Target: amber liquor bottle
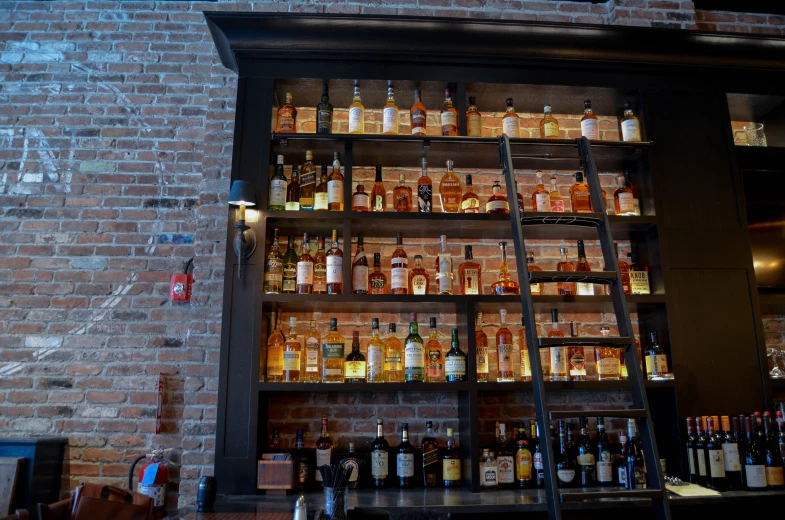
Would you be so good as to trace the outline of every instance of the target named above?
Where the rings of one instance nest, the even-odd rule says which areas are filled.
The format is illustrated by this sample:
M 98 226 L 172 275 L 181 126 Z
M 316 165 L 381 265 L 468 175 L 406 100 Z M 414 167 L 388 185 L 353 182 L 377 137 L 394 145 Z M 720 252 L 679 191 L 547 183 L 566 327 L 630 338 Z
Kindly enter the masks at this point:
M 640 142 L 641 140 L 640 124 L 638 119 L 634 114 L 629 102 L 625 102 L 623 116 L 621 120 L 622 138 L 624 142 Z
M 580 122 L 581 126 L 581 135 L 589 139 L 599 139 L 599 126 L 597 118 L 594 114 L 592 109 L 590 100 L 584 100 L 584 114 Z
M 445 90 L 445 98 L 443 108 L 440 114 L 442 134 L 444 136 L 458 136 L 458 114 L 453 104 L 449 88 L 445 89 Z
M 426 421 L 426 433 L 422 440 L 423 472 L 423 483 L 424 487 L 437 487 L 441 479 L 439 460 L 439 446 L 433 430 L 433 425 L 432 421 Z
M 553 116 L 551 106 L 548 104 L 544 104 L 544 116 L 540 121 L 539 125 L 540 129 L 540 138 L 555 139 L 559 139 L 559 125 L 557 120 Z
M 352 294 L 367 294 L 369 285 L 369 274 L 368 263 L 363 244 L 363 238 L 361 234 L 358 234 L 357 250 L 352 265 Z
M 335 151 L 332 171 L 328 180 L 328 209 L 331 211 L 344 211 L 344 177 L 341 171 L 339 159 L 339 153 Z
M 476 355 L 476 376 L 478 382 L 488 382 L 489 376 L 489 357 L 487 341 L 487 336 L 483 330 L 483 312 L 475 312 L 475 333 Z
M 333 295 L 342 293 L 343 283 L 343 252 L 339 247 L 337 230 L 332 229 L 332 241 L 330 250 L 327 252 L 326 263 L 326 271 L 327 293 Z
M 501 262 L 498 281 L 493 284 L 491 288 L 492 294 L 501 295 L 516 295 L 520 294 L 520 285 L 510 279 L 509 269 L 507 259 L 506 247 L 507 243 L 503 241 L 499 243 L 501 254 Z
M 550 212 L 558 212 L 560 213 L 565 211 L 564 206 L 564 202 L 563 198 L 560 194 L 557 185 L 555 177 L 551 177 L 550 181 L 551 185 L 550 196 Z
M 417 189 L 418 193 L 418 212 L 428 213 L 432 212 L 432 202 L 433 188 L 432 181 L 427 174 L 427 160 L 423 156 L 422 163 L 422 170 L 421 175 L 418 181 Z
M 631 252 L 627 255 L 630 260 L 629 269 L 629 274 L 631 294 L 650 294 L 650 286 L 648 274 L 648 267 L 638 262 L 637 253 Z
M 376 166 L 376 173 L 375 180 L 371 194 L 371 211 L 376 212 L 382 212 L 386 211 L 386 192 L 382 178 L 382 166 Z
M 460 179 L 453 171 L 453 162 L 451 158 L 446 161 L 447 170 L 441 179 L 439 188 L 442 208 L 442 212 L 457 213 L 461 210 L 462 187 Z
M 314 210 L 316 181 L 316 167 L 313 161 L 313 152 L 310 150 L 306 150 L 306 161 L 304 162 L 300 171 L 300 194 L 299 201 L 301 210 L 306 210 L 310 211 Z M 329 183 L 328 190 L 329 192 Z
M 476 106 L 475 97 L 470 95 L 469 100 L 469 106 L 466 113 L 467 131 L 467 136 L 474 137 L 482 137 L 482 117 Z
M 568 349 L 569 371 L 569 376 L 572 381 L 582 381 L 586 380 L 585 354 L 583 346 L 570 346 Z M 571 324 L 571 336 L 574 338 L 579 336 L 578 332 L 579 326 L 577 322 L 573 321 Z
M 345 383 L 365 383 L 367 379 L 367 363 L 364 355 L 360 351 L 359 331 L 352 331 L 352 350 L 346 358 L 344 368 Z
M 399 175 L 399 185 L 394 188 L 393 193 L 393 204 L 395 212 L 412 212 L 412 189 L 405 185 L 405 175 L 401 172 Z
M 426 127 L 427 111 L 421 100 L 421 90 L 414 90 L 414 102 L 410 110 L 411 131 L 412 135 L 426 135 Z
M 554 381 L 569 381 L 567 366 L 567 362 L 568 351 L 567 347 L 559 346 L 555 346 L 549 348 L 550 354 L 550 359 L 551 379 Z M 551 329 L 548 333 L 548 338 L 557 337 L 565 337 L 559 328 L 558 309 L 552 309 L 552 325 Z
M 303 242 L 301 246 L 301 252 L 297 259 L 297 294 L 311 294 L 313 290 L 314 261 L 310 253 L 309 233 L 304 233 L 303 238 Z
M 590 266 L 586 258 L 585 249 L 583 240 L 577 240 L 578 258 L 575 268 L 576 272 L 591 272 Z M 577 295 L 594 295 L 594 283 L 578 282 L 576 285 Z
M 368 276 L 369 288 L 371 294 L 386 294 L 387 279 L 386 275 L 381 270 L 381 257 L 380 253 L 374 253 L 374 259 L 373 272 Z
M 536 181 L 535 190 L 532 194 L 532 203 L 533 211 L 538 212 L 551 212 L 551 207 L 550 192 L 544 188 L 543 175 L 542 171 L 536 171 Z
M 518 331 L 520 356 L 520 374 L 522 382 L 528 382 L 532 381 L 532 374 L 528 348 L 528 341 L 526 335 L 525 318 L 522 314 L 521 321 L 522 328 Z
M 300 367 L 302 347 L 296 333 L 296 317 L 293 316 L 289 318 L 289 334 L 284 346 L 283 357 L 283 376 L 284 382 L 300 382 Z
M 486 213 L 491 214 L 509 214 L 509 203 L 507 197 L 502 192 L 500 183 L 497 179 L 492 186 L 492 194 L 489 198 L 486 204 Z
M 582 172 L 574 172 L 575 182 L 570 188 L 570 192 L 571 208 L 572 212 L 585 213 L 593 212 L 588 184 L 584 180 L 584 176 Z
M 422 265 L 422 255 L 415 255 L 414 258 L 415 266 L 409 271 L 408 278 L 408 294 L 421 295 L 429 294 L 429 275 L 426 269 Z
M 273 330 L 268 338 L 267 345 L 266 372 L 266 382 L 283 382 L 283 354 L 285 346 L 285 338 L 280 326 L 280 321 L 277 320 L 278 316 L 277 312 L 272 312 L 270 320 L 271 327 Z
M 567 248 L 560 248 L 561 255 L 561 259 L 557 266 L 557 272 L 575 272 L 575 267 L 572 261 L 568 260 L 567 256 L 568 252 Z M 557 282 L 557 290 L 560 295 L 575 295 L 577 291 L 575 282 Z
M 321 169 L 321 173 L 319 183 L 315 188 L 314 199 L 314 211 L 326 211 L 329 209 L 328 202 L 328 181 L 327 166 L 322 164 Z
M 438 338 L 438 334 L 435 317 L 431 317 L 429 323 L 430 327 L 429 340 L 426 346 L 426 382 L 444 382 L 444 377 L 442 348 Z
M 296 119 L 297 111 L 292 102 L 292 93 L 285 93 L 285 104 L 278 109 L 278 113 L 276 129 L 276 133 L 297 133 Z
M 482 294 L 482 265 L 473 260 L 472 245 L 465 245 L 465 261 L 459 265 L 459 272 L 460 294 L 469 295 L 478 295 Z
M 461 198 L 461 213 L 480 213 L 480 203 L 479 198 L 476 193 L 473 192 L 472 178 L 471 174 L 466 174 L 466 191 Z
M 383 134 L 396 135 L 399 133 L 399 111 L 394 98 L 393 86 L 388 86 L 388 90 L 387 101 L 383 109 Z
M 328 334 L 324 339 L 322 346 L 322 383 L 342 383 L 344 380 L 344 338 L 337 332 L 337 318 L 330 318 L 330 330 Z
M 507 98 L 506 101 L 507 108 L 502 120 L 502 129 L 504 134 L 511 138 L 516 138 L 520 137 L 520 120 L 513 107 L 513 98 Z
M 331 464 L 332 454 L 334 446 L 328 431 L 328 421 L 326 417 L 323 416 L 321 426 L 321 433 L 315 444 L 316 454 L 316 463 L 315 480 L 319 486 L 323 486 L 321 474 L 318 468 L 322 466 Z
M 620 380 L 620 349 L 604 346 L 599 346 L 595 348 L 595 357 L 597 368 L 598 378 L 600 381 L 607 380 Z M 609 337 L 609 328 L 603 325 L 601 332 L 602 337 Z
M 325 244 L 324 237 L 318 237 L 317 242 L 317 251 L 314 257 L 314 270 L 313 285 L 313 294 L 327 294 L 327 260 L 325 250 Z
M 264 278 L 264 290 L 265 294 L 280 294 L 282 289 L 283 267 L 283 258 L 280 251 L 279 238 L 279 229 L 275 227 L 271 251 L 267 254 Z
M 386 382 L 403 382 L 403 370 L 402 355 L 403 349 L 401 341 L 397 338 L 396 329 L 396 324 L 390 323 L 388 327 L 389 333 L 388 337 L 384 343 L 384 377 Z
M 408 294 L 408 258 L 402 243 L 402 233 L 396 233 L 396 240 L 397 246 L 393 253 L 391 260 L 391 294 Z
M 500 309 L 500 327 L 497 332 L 496 336 L 496 340 L 498 356 L 498 371 L 497 382 L 514 382 L 513 353 L 513 337 L 511 331 L 507 328 L 506 317 L 508 312 L 504 309 Z
M 533 252 L 527 250 L 527 270 L 530 272 L 543 271 L 540 267 L 535 264 Z M 542 283 L 531 283 L 530 285 L 531 295 L 540 295 L 542 292 Z
M 444 487 L 452 488 L 462 486 L 462 481 L 461 456 L 459 447 L 453 433 L 453 428 L 447 428 L 446 448 L 442 460 L 442 479 Z
M 370 211 L 370 198 L 369 194 L 365 190 L 363 183 L 358 183 L 355 191 L 352 197 L 352 211 L 363 212 Z

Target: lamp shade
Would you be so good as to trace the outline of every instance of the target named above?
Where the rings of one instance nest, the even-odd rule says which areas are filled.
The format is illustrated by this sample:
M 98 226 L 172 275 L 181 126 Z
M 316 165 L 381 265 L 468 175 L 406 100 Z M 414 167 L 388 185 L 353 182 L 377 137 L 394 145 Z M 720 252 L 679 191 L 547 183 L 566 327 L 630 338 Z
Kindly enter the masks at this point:
M 254 206 L 256 205 L 254 193 L 250 185 L 247 181 L 235 180 L 231 187 L 228 203 L 231 205 L 241 206 Z

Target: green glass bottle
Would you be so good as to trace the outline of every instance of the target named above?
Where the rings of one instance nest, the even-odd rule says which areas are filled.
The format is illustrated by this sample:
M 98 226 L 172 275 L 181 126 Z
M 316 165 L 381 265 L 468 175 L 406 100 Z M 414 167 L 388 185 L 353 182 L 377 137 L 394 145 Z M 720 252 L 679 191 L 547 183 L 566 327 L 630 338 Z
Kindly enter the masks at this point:
M 424 382 L 425 378 L 425 350 L 423 341 L 418 332 L 417 313 L 411 313 L 411 317 L 409 329 L 409 334 L 406 339 L 404 350 L 404 382 Z
M 294 248 L 294 236 L 288 236 L 288 248 L 284 254 L 283 259 L 283 271 L 282 292 L 292 294 L 296 292 L 297 264 L 297 254 Z
M 286 205 L 287 179 L 284 173 L 283 155 L 278 155 L 277 158 L 275 172 L 270 181 L 269 195 L 268 200 L 268 210 L 273 211 L 278 210 L 282 211 L 286 209 Z
M 332 132 L 333 106 L 329 103 L 328 87 L 325 83 L 322 90 L 321 102 L 317 107 L 317 133 L 322 134 L 331 134 Z
M 446 353 L 445 360 L 445 378 L 447 382 L 463 382 L 467 380 L 467 359 L 466 354 L 459 349 L 458 328 L 452 328 L 451 350 Z

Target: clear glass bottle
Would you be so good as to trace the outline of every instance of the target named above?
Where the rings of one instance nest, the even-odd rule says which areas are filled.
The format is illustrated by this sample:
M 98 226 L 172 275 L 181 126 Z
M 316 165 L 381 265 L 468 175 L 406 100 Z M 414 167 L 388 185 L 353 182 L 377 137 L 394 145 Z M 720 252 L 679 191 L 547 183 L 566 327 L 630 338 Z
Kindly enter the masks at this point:
M 484 491 L 493 491 L 498 489 L 498 469 L 496 459 L 492 456 L 491 456 L 488 448 L 484 448 L 482 456 L 479 463 L 480 467 L 480 488 Z
M 429 341 L 425 347 L 427 360 L 426 373 L 426 382 L 445 382 L 442 358 L 442 347 L 439 341 L 435 317 L 430 317 L 430 324 Z
M 277 116 L 277 123 L 275 133 L 296 133 L 297 131 L 296 119 L 297 111 L 293 104 L 291 93 L 285 93 L 285 104 L 278 109 Z
M 522 315 L 521 320 L 522 327 L 518 332 L 520 356 L 520 373 L 522 382 L 528 382 L 532 381 L 532 373 L 528 347 L 528 342 L 526 336 L 525 318 Z
M 409 334 L 406 339 L 404 349 L 404 381 L 408 383 L 421 382 L 425 382 L 425 349 L 423 340 L 419 335 L 419 327 L 416 313 L 410 313 L 410 317 Z
M 273 211 L 286 210 L 286 200 L 287 180 L 284 171 L 284 159 L 282 155 L 278 155 L 276 159 L 276 166 L 274 174 L 270 181 L 268 204 L 268 210 Z
M 469 96 L 469 106 L 466 113 L 467 131 L 467 136 L 474 137 L 482 137 L 482 117 L 476 106 L 475 100 L 475 96 Z
M 320 236 L 317 240 L 317 251 L 314 257 L 314 268 L 313 289 L 312 294 L 327 294 L 327 259 L 325 249 L 325 238 Z
M 559 192 L 556 181 L 556 177 L 551 177 L 550 182 L 551 187 L 549 195 L 550 195 L 550 212 L 564 212 L 564 201 L 562 197 Z
M 620 349 L 604 346 L 597 346 L 595 349 L 595 357 L 597 366 L 598 380 L 602 381 L 607 380 L 620 380 L 620 358 L 621 354 Z M 601 326 L 601 333 L 602 337 L 607 338 L 610 332 L 608 326 Z
M 617 176 L 617 182 L 619 187 L 614 191 L 614 198 L 615 214 L 621 216 L 635 216 L 636 214 L 634 193 L 629 184 L 623 176 Z
M 458 213 L 461 208 L 462 187 L 460 179 L 453 171 L 453 159 L 448 159 L 446 163 L 447 171 L 441 179 L 439 188 L 442 208 L 442 212 L 454 213 Z
M 389 334 L 387 338 L 384 342 L 385 355 L 384 362 L 384 378 L 387 383 L 403 382 L 404 378 L 403 365 L 403 347 L 401 341 L 397 338 L 396 331 L 396 325 L 393 323 L 389 323 Z
M 482 329 L 483 329 L 483 312 L 475 312 L 475 328 L 476 362 L 477 382 L 488 382 L 489 376 L 489 355 L 487 343 L 487 336 Z
M 539 125 L 540 129 L 540 138 L 555 139 L 559 139 L 559 125 L 557 120 L 553 116 L 551 106 L 548 104 L 544 104 L 544 116 L 540 121 Z
M 338 152 L 334 152 L 334 158 L 332 170 L 328 180 L 328 209 L 331 211 L 344 211 L 344 177 L 341 170 Z
M 322 382 L 327 383 L 340 383 L 344 382 L 344 350 L 345 346 L 344 339 L 337 331 L 337 318 L 330 318 L 330 329 L 328 335 L 324 337 L 322 347 Z
M 567 355 L 568 357 L 567 347 L 560 346 L 549 348 L 550 354 L 550 364 L 551 380 L 556 381 L 569 381 L 567 366 Z M 559 328 L 558 309 L 552 309 L 552 324 L 551 329 L 548 333 L 548 337 L 565 337 Z
M 300 210 L 305 210 L 310 211 L 314 210 L 316 181 L 316 167 L 313 161 L 313 152 L 310 150 L 306 150 L 306 159 L 301 168 L 299 180 L 300 193 L 299 198 Z
M 325 211 L 329 210 L 328 183 L 327 165 L 321 165 L 321 173 L 319 181 L 315 189 L 314 198 L 314 211 Z
M 495 180 L 492 189 L 492 194 L 489 198 L 485 206 L 486 213 L 491 214 L 509 214 L 509 203 L 507 197 L 503 194 L 499 180 Z
M 367 363 L 365 357 L 360 351 L 359 331 L 352 331 L 352 340 L 351 351 L 345 359 L 344 368 L 345 383 L 365 383 L 367 380 Z
M 387 101 L 383 109 L 383 134 L 392 135 L 398 135 L 399 131 L 399 111 L 394 98 L 393 86 L 388 87 Z
M 567 248 L 560 248 L 561 258 L 560 262 L 557 265 L 557 272 L 575 272 L 575 264 L 567 258 L 568 251 Z M 559 295 L 576 295 L 577 291 L 576 282 L 557 282 L 557 289 Z
M 505 240 L 499 243 L 501 254 L 501 262 L 498 281 L 492 284 L 491 290 L 492 294 L 501 295 L 516 295 L 520 294 L 520 287 L 518 283 L 511 280 L 509 272 L 509 268 L 507 260 L 506 246 L 507 244 Z
M 574 172 L 575 182 L 570 188 L 570 192 L 571 208 L 572 212 L 583 213 L 588 213 L 592 212 L 592 206 L 588 184 L 584 180 L 584 176 L 582 172 Z
M 326 271 L 327 293 L 333 295 L 342 293 L 343 287 L 343 252 L 339 247 L 337 229 L 332 229 L 332 239 L 331 248 L 327 251 L 326 260 Z
M 372 318 L 371 329 L 371 338 L 367 346 L 367 382 L 372 383 L 381 383 L 385 382 L 385 373 L 384 369 L 385 351 L 384 343 L 382 342 L 379 330 L 379 322 L 378 318 Z
M 532 272 L 543 271 L 540 267 L 535 264 L 533 252 L 527 250 L 527 271 Z M 530 283 L 530 290 L 532 295 L 542 295 L 542 283 Z
M 421 295 L 429 294 L 429 275 L 426 269 L 422 265 L 422 255 L 415 255 L 414 258 L 415 266 L 408 272 L 408 294 Z
M 266 376 L 265 381 L 270 382 L 283 382 L 283 354 L 286 341 L 283 332 L 280 327 L 280 322 L 277 321 L 278 315 L 274 310 L 270 318 L 270 322 L 272 330 L 267 342 L 266 371 Z
M 545 189 L 543 179 L 543 171 L 536 171 L 536 183 L 534 192 L 532 194 L 532 203 L 533 211 L 538 212 L 551 212 L 551 205 L 550 192 Z
M 585 351 L 583 346 L 571 346 L 567 348 L 568 354 L 568 360 L 569 364 L 568 371 L 570 380 L 575 381 L 586 381 L 586 364 Z M 576 338 L 579 336 L 579 326 L 578 322 L 574 321 L 571 324 L 571 337 Z
M 318 134 L 332 134 L 333 106 L 329 103 L 328 85 L 324 83 L 322 90 L 321 100 L 317 107 L 317 119 L 316 130 Z
M 410 109 L 411 131 L 412 135 L 426 135 L 427 111 L 421 100 L 421 90 L 414 90 L 414 102 Z
M 369 268 L 367 258 L 364 249 L 362 234 L 358 234 L 357 250 L 352 265 L 352 294 L 367 294 L 369 285 Z
M 422 159 L 422 170 L 420 178 L 419 177 L 417 186 L 418 194 L 418 211 L 424 213 L 428 213 L 432 212 L 432 207 L 433 185 L 431 180 L 427 173 L 427 161 L 424 156 Z
M 297 294 L 311 294 L 313 290 L 314 261 L 310 253 L 309 233 L 304 233 L 301 248 L 301 252 L 297 259 Z
M 497 382 L 515 382 L 513 363 L 514 350 L 512 333 L 507 327 L 506 319 L 507 311 L 504 309 L 500 309 L 500 327 L 497 332 L 496 337 L 496 341 L 498 356 L 498 369 Z
M 453 269 L 452 258 L 447 246 L 447 239 L 446 235 L 440 235 L 440 251 L 436 260 L 438 293 L 445 295 L 453 295 Z
M 382 178 L 382 167 L 377 165 L 376 168 L 376 174 L 374 183 L 371 194 L 371 211 L 376 212 L 386 212 L 386 192 Z
M 482 294 L 482 265 L 473 260 L 472 245 L 465 245 L 465 261 L 459 265 L 459 277 L 460 289 L 459 294 L 470 295 L 478 295 Z
M 350 134 L 364 134 L 364 106 L 363 106 L 360 94 L 359 86 L 356 83 L 354 87 L 353 101 L 349 108 L 349 123 L 348 125 Z
M 516 113 L 513 106 L 513 98 L 506 98 L 506 112 L 502 120 L 502 132 L 511 138 L 516 138 L 520 137 L 520 122 L 519 117 Z
M 585 248 L 583 240 L 578 240 L 577 244 L 578 256 L 577 262 L 575 268 L 575 272 L 591 272 L 591 268 L 586 258 Z M 586 295 L 593 296 L 595 293 L 593 283 L 579 282 L 576 285 L 576 290 L 578 295 Z
M 381 257 L 380 253 L 374 253 L 374 261 L 373 270 L 368 278 L 369 282 L 369 289 L 371 294 L 385 294 L 387 287 L 387 277 L 381 270 Z
M 399 175 L 399 185 L 394 188 L 393 193 L 393 200 L 394 212 L 412 212 L 412 188 L 405 185 L 405 176 L 402 171 Z
M 279 228 L 274 228 L 273 240 L 270 251 L 267 255 L 264 278 L 264 290 L 265 294 L 280 294 L 282 290 L 283 270 L 283 257 L 280 251 L 279 238 Z
M 397 246 L 391 258 L 391 294 L 408 294 L 408 281 L 409 277 L 408 260 L 407 254 L 403 248 L 402 239 L 402 233 L 396 233 L 396 242 Z
M 442 136 L 458 136 L 458 116 L 457 111 L 453 105 L 451 94 L 449 88 L 445 88 L 445 98 L 443 108 L 440 114 Z
M 296 332 L 296 317 L 292 316 L 289 319 L 289 334 L 284 346 L 283 357 L 283 378 L 284 382 L 299 382 L 301 371 L 301 358 L 302 348 Z
M 590 139 L 600 139 L 598 120 L 591 107 L 591 101 L 587 99 L 584 102 L 584 114 L 580 122 L 581 126 L 581 136 Z
M 304 343 L 305 341 L 305 354 L 303 382 L 309 382 L 316 383 L 321 382 L 321 336 L 317 329 L 316 320 L 310 320 L 310 330 L 305 334 Z
M 623 116 L 620 122 L 622 132 L 622 140 L 626 142 L 640 142 L 641 140 L 640 123 L 637 117 L 633 113 L 630 102 L 625 102 Z

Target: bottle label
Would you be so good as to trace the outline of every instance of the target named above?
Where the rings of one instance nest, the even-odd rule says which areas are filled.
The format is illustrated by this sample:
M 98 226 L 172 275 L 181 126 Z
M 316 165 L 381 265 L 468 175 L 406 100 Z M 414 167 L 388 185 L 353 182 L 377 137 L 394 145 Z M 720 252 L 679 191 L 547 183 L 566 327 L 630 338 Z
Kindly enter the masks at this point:
M 283 265 L 283 284 L 282 288 L 284 292 L 294 292 L 296 288 L 297 264 L 289 262 Z
M 714 478 L 725 478 L 725 466 L 723 454 L 723 449 L 717 450 L 708 450 L 709 468 L 710 476 Z
M 694 452 L 694 448 L 690 448 L 688 449 L 688 453 L 689 467 L 690 475 L 696 475 L 695 458 Z
M 283 346 L 277 345 L 279 346 L 274 346 L 268 347 L 267 360 L 267 376 L 282 376 L 283 370 Z
M 456 481 L 460 480 L 462 475 L 461 468 L 461 459 L 443 459 L 443 480 L 450 481 Z
M 314 210 L 328 210 L 328 202 L 329 204 L 328 194 L 325 192 L 317 192 L 315 195 Z
M 448 131 L 455 128 L 450 127 L 454 127 L 457 128 L 456 114 L 453 110 L 449 110 L 441 112 L 441 124 L 443 131 Z
M 516 138 L 520 137 L 520 132 L 519 117 L 510 116 L 508 117 L 504 117 L 502 121 L 503 131 L 504 134 L 511 138 Z
M 646 469 L 643 467 L 635 467 L 633 477 L 634 489 L 647 489 Z
M 305 369 L 306 373 L 318 373 L 319 369 L 318 365 L 319 347 L 318 339 L 315 337 L 310 337 L 306 339 L 306 357 L 305 359 L 306 365 Z
M 724 443 L 722 446 L 724 462 L 726 471 L 740 471 L 741 468 L 738 445 L 737 443 Z
M 440 293 L 452 293 L 452 258 L 448 255 L 439 255 L 438 262 L 438 288 Z
M 318 110 L 317 121 L 317 133 L 331 133 L 332 127 L 332 111 L 328 110 Z
M 322 346 L 322 356 L 323 360 L 330 359 L 339 359 L 343 360 L 344 356 L 344 343 L 330 343 L 324 342 Z
M 478 213 L 480 205 L 479 199 L 475 197 L 471 197 L 464 200 L 460 203 L 462 211 L 466 213 Z
M 328 183 L 328 203 L 332 204 L 336 203 L 342 205 L 344 200 L 343 194 L 344 186 L 344 182 L 339 180 L 330 180 Z
M 542 287 L 540 283 L 533 283 L 535 284 L 530 284 L 530 288 L 532 296 L 533 295 L 540 295 L 541 293 L 541 287 Z
M 650 288 L 648 276 L 648 272 L 640 270 L 629 271 L 630 282 L 632 294 L 650 294 Z
M 393 267 L 391 270 L 391 286 L 393 290 L 400 289 L 407 289 L 407 282 L 408 270 L 404 263 L 404 267 Z
M 481 487 L 495 487 L 499 484 L 498 473 L 498 469 L 496 465 L 492 464 L 485 466 L 481 467 L 480 476 L 480 483 Z
M 355 292 L 364 291 L 368 291 L 368 266 L 360 265 L 356 265 L 353 269 L 353 289 Z
M 488 350 L 487 346 L 479 346 L 479 344 L 476 348 L 477 356 L 477 374 L 489 374 L 488 359 Z
M 357 460 L 352 458 L 353 459 L 346 459 L 341 462 L 341 466 L 348 468 L 353 468 L 348 482 L 356 482 L 358 478 L 359 472 L 359 464 Z
M 535 194 L 536 210 L 538 212 L 547 212 L 551 211 L 551 207 L 550 194 L 547 192 L 540 192 Z
M 386 208 L 385 209 L 384 197 L 381 195 L 376 195 L 375 197 L 374 195 L 373 207 L 373 211 L 378 211 L 383 212 Z
M 553 375 L 566 375 L 567 371 L 566 362 L 566 347 L 553 347 L 549 349 L 550 351 L 550 366 Z
M 623 141 L 641 141 L 640 130 L 640 126 L 638 118 L 632 118 L 626 120 L 621 123 Z
M 294 129 L 295 120 L 291 111 L 288 110 L 279 114 L 279 124 L 281 131 L 293 131 Z
M 371 343 L 368 345 L 367 356 L 367 360 L 368 378 L 370 382 L 377 381 L 383 375 L 384 367 L 384 351 L 383 346 Z
M 561 483 L 568 484 L 574 481 L 575 475 L 575 470 L 571 469 L 558 469 L 557 472 L 557 477 Z
M 626 485 L 627 481 L 627 474 L 626 467 L 622 466 L 618 468 L 618 480 L 619 484 L 623 486 Z
M 518 481 L 527 480 L 531 480 L 532 476 L 532 456 L 528 448 L 523 450 L 518 450 L 515 456 L 516 470 L 516 476 Z
M 521 350 L 521 364 L 520 368 L 522 377 L 532 377 L 529 355 L 528 351 L 525 348 Z
M 634 200 L 632 192 L 627 191 L 619 193 L 617 197 L 619 209 L 618 212 L 619 215 L 633 215 L 635 212 Z
M 645 359 L 646 361 L 646 370 L 648 375 L 662 375 L 667 373 L 667 357 L 664 355 L 647 355 Z
M 314 266 L 314 274 L 313 293 L 323 293 L 327 291 L 326 280 L 327 266 L 323 263 L 315 263 Z
M 381 277 L 378 277 L 371 279 L 369 277 L 370 283 L 371 294 L 383 294 L 385 289 L 385 279 Z
M 447 376 L 458 376 L 462 377 L 466 375 L 466 361 L 465 357 L 461 356 L 447 356 L 445 359 L 445 371 Z
M 302 195 L 305 187 L 311 185 L 315 185 L 316 181 L 316 170 L 315 169 L 311 170 L 303 170 L 301 174 L 299 179 L 301 198 L 305 198 Z
M 577 288 L 577 295 L 594 295 L 594 284 L 590 283 L 579 282 L 576 284 Z
M 299 201 L 295 202 L 291 202 L 287 201 L 285 205 L 285 210 L 290 211 L 298 211 L 300 210 L 300 206 Z
M 585 363 L 585 358 L 584 353 L 582 348 L 576 348 L 569 361 L 570 365 L 570 369 L 569 371 L 571 376 L 586 376 Z
M 593 118 L 588 118 L 581 121 L 581 132 L 582 136 L 591 139 L 599 139 L 599 135 L 598 120 Z
M 397 475 L 400 477 L 410 477 L 414 476 L 414 454 L 402 454 L 398 453 L 396 458 L 397 460 Z
M 599 482 L 612 482 L 613 478 L 611 455 L 608 450 L 603 450 L 600 455 L 600 460 L 598 460 L 596 464 L 597 478 Z
M 696 452 L 698 460 L 698 475 L 705 477 L 707 474 L 706 467 L 705 452 L 703 449 L 697 449 Z
M 437 350 L 428 350 L 427 354 L 428 360 L 428 364 L 426 368 L 426 373 L 429 378 L 441 378 L 443 374 L 442 373 L 442 366 L 440 362 L 441 358 L 441 349 Z
M 313 283 L 314 269 L 313 271 L 314 265 L 312 262 L 304 261 L 298 261 L 297 266 L 297 273 L 296 277 L 297 281 L 297 285 L 312 285 Z
M 426 135 L 426 113 L 421 109 L 415 109 L 411 111 L 411 125 L 412 135 Z
M 549 138 L 559 138 L 559 128 L 558 123 L 554 122 L 544 123 L 544 136 L 542 137 Z
M 747 487 L 750 488 L 765 488 L 767 485 L 767 477 L 765 467 L 762 465 L 744 465 L 745 471 Z
M 394 107 L 385 107 L 383 111 L 383 133 L 389 133 L 398 134 L 398 109 Z
M 783 467 L 779 466 L 777 467 L 766 467 L 765 470 L 766 474 L 766 478 L 768 486 L 781 486 L 785 485 L 785 477 L 783 471 Z
M 331 462 L 332 448 L 328 449 L 316 449 L 316 469 L 324 465 L 329 465 Z M 317 470 L 315 473 L 317 481 L 322 481 L 321 473 Z
M 463 290 L 463 294 L 468 295 L 479 295 L 479 269 L 475 268 L 466 268 L 463 273 L 464 279 Z
M 388 476 L 388 452 L 381 450 L 374 450 L 371 455 L 371 469 L 372 477 L 376 479 L 380 478 L 384 478 Z
M 553 212 L 564 212 L 564 200 L 562 199 L 555 199 L 551 198 L 550 203 L 550 211 Z
M 280 259 L 267 259 L 267 270 L 265 274 L 265 281 L 269 284 L 280 284 L 282 280 L 283 265 Z
M 515 462 L 513 457 L 508 455 L 498 456 L 496 459 L 498 471 L 498 475 L 497 479 L 500 484 L 512 484 L 515 480 Z
M 424 275 L 416 275 L 412 277 L 412 286 L 413 294 L 418 295 L 422 295 L 426 294 L 426 286 L 427 280 Z
M 467 136 L 476 137 L 482 137 L 482 119 L 480 113 L 473 113 L 467 116 Z
M 272 179 L 270 183 L 269 206 L 285 206 L 286 202 L 286 195 L 287 181 L 280 179 Z
M 513 372 L 513 345 L 501 343 L 497 346 L 499 359 L 498 362 L 498 368 L 499 372 Z
M 366 361 L 345 361 L 345 378 L 366 378 L 366 372 L 367 368 Z
M 597 370 L 600 378 L 619 378 L 620 374 L 620 359 L 613 357 L 603 357 L 598 360 L 597 365 Z
M 533 455 L 533 465 L 536 471 L 537 470 L 541 470 L 543 469 L 542 454 L 543 453 L 537 452 Z
M 298 482 L 303 485 L 307 482 L 309 471 L 309 467 L 306 458 L 301 458 L 297 461 L 298 477 Z
M 361 193 L 355 193 L 352 198 L 352 204 L 353 208 L 363 208 L 367 210 L 371 209 L 369 208 L 369 195 L 363 192 Z
M 432 192 L 433 188 L 431 184 L 420 184 L 418 187 L 418 208 L 420 212 L 430 213 L 432 210 Z
M 402 366 L 402 362 L 401 357 L 397 356 L 398 357 L 391 357 L 387 356 L 389 357 L 385 357 L 385 370 L 392 372 L 397 372 L 401 371 Z
M 509 203 L 505 200 L 493 200 L 495 201 L 490 201 L 486 203 L 486 213 L 490 213 L 494 211 L 509 211 Z
M 294 351 L 284 351 L 283 356 L 283 371 L 300 371 L 300 352 Z
M 349 109 L 349 132 L 351 133 L 355 132 L 364 133 L 364 110 L 359 107 L 353 107 Z
M 548 376 L 551 374 L 550 356 L 549 349 L 540 349 L 540 357 L 543 375 Z
M 584 453 L 586 454 L 578 455 L 577 460 L 577 464 L 584 466 L 595 466 L 595 458 L 593 454 L 589 453 Z
M 342 283 L 343 268 L 342 267 L 342 257 L 337 255 L 332 255 L 326 257 L 326 279 L 328 284 L 338 283 L 337 284 Z
M 413 376 L 418 375 L 422 378 L 424 376 L 425 358 L 425 353 L 423 344 L 415 341 L 408 341 L 405 346 L 404 351 L 404 364 L 405 374 L 408 376 Z

